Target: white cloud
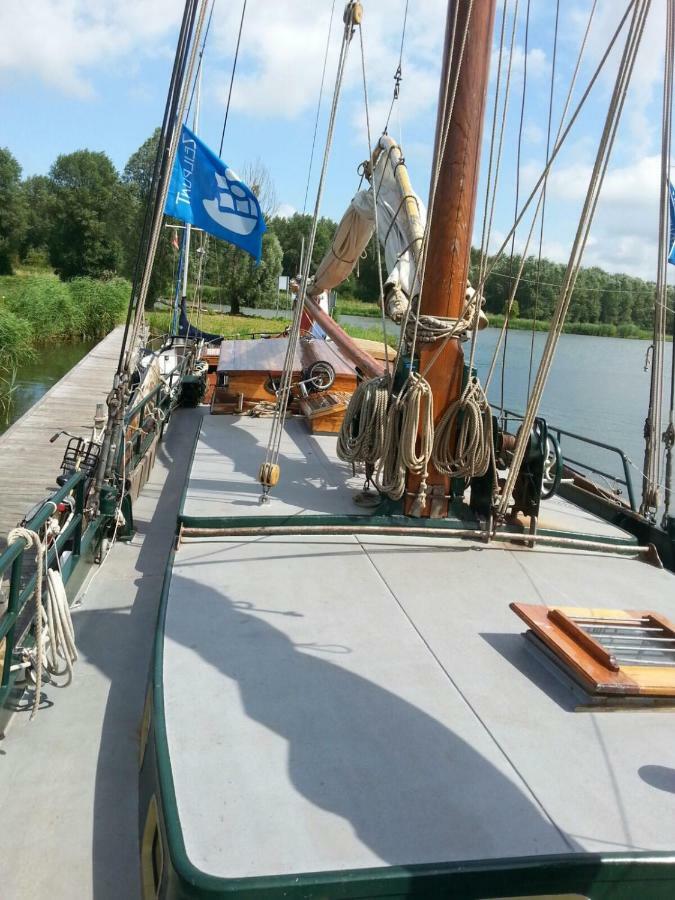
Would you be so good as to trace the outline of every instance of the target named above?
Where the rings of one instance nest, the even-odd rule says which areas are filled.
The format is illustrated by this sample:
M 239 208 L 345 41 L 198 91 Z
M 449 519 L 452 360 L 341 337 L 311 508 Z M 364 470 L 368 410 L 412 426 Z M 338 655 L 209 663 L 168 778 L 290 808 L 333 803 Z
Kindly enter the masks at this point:
M 281 218 L 287 219 L 292 217 L 298 210 L 292 205 L 286 202 L 279 204 L 276 210 L 275 215 Z
M 48 85 L 68 94 L 83 98 L 93 96 L 94 90 L 90 76 L 93 71 L 133 52 L 144 53 L 174 30 L 182 5 L 180 0 L 122 0 L 92 3 L 87 0 L 33 0 L 29 2 L 4 3 L 0 8 L 0 74 L 18 73 L 24 76 L 37 76 Z
M 591 230 L 591 235 L 584 256 L 584 265 L 596 265 L 609 271 L 622 272 L 653 280 L 655 276 L 657 258 L 659 211 L 660 156 L 649 154 L 628 165 L 611 167 L 606 175 Z M 551 258 L 566 260 L 571 246 L 572 233 L 588 188 L 591 171 L 589 164 L 570 164 L 557 170 L 553 169 L 549 178 L 547 193 L 547 232 L 558 231 L 551 243 L 556 252 Z
M 329 2 L 318 9 L 315 0 L 287 0 L 283 3 L 271 3 L 267 0 L 249 0 L 231 106 L 244 113 L 292 120 L 303 114 L 313 114 L 319 93 L 330 11 Z M 402 114 L 416 116 L 436 103 L 438 78 L 446 5 L 442 0 L 419 0 L 409 14 L 406 30 L 401 91 Z M 404 1 L 372 0 L 364 8 L 363 32 L 371 116 L 374 131 L 382 127 L 390 104 L 399 52 Z M 239 24 L 239 6 L 216 7 L 212 28 L 218 55 L 223 64 L 217 76 L 216 96 L 223 103 L 228 93 L 232 58 Z M 364 123 L 359 38 L 358 32 L 353 36 L 345 77 L 343 101 L 360 131 Z M 325 82 L 323 108 L 325 114 L 332 94 L 338 53 L 343 31 L 341 3 L 336 3 Z

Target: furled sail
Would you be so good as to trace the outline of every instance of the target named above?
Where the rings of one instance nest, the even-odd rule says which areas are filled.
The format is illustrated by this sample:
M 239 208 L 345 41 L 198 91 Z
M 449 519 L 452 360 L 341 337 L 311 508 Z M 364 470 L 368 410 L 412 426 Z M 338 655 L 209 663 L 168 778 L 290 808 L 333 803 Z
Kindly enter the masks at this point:
M 426 219 L 426 211 L 420 199 L 411 188 L 400 148 L 390 137 L 382 136 L 371 161 L 366 164 L 365 173 L 370 182 L 370 188 L 356 193 L 338 227 L 331 246 L 319 265 L 309 288 L 309 296 L 315 296 L 340 284 L 350 275 L 368 244 L 375 228 L 375 214 L 373 200 L 373 189 L 377 199 L 377 217 L 378 237 L 383 248 L 388 275 L 385 282 L 385 307 L 389 316 L 399 322 L 406 311 L 409 297 L 417 291 L 416 265 Z

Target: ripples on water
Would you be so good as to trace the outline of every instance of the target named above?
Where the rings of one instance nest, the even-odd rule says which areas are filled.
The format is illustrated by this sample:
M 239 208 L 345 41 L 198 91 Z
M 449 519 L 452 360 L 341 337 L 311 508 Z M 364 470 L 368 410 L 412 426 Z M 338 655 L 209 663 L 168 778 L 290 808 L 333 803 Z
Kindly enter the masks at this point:
M 59 380 L 79 362 L 95 345 L 96 341 L 79 342 L 50 345 L 40 348 L 35 361 L 20 367 L 17 373 L 14 390 L 7 415 L 4 409 L 0 408 L 0 434 L 4 431 L 27 411 Z
M 561 338 L 542 403 L 542 414 L 552 423 L 568 430 L 623 448 L 639 470 L 642 466 L 643 448 L 643 428 L 647 410 L 650 372 L 643 369 L 649 341 L 594 337 L 564 334 Z M 12 404 L 10 423 L 0 420 L 0 433 L 27 410 L 89 351 L 95 341 L 43 347 L 36 362 L 20 368 Z M 531 338 L 530 332 L 513 331 L 508 336 L 503 405 L 520 413 L 526 404 Z M 603 469 L 619 474 L 616 456 L 595 448 L 583 448 L 565 439 L 569 455 Z M 485 377 L 498 338 L 498 330 L 489 328 L 480 333 L 477 355 L 478 374 Z M 488 395 L 493 404 L 501 402 L 501 354 Z M 379 320 L 373 318 L 344 316 L 342 321 L 363 327 L 376 328 Z M 545 332 L 535 334 L 533 372 L 539 362 L 546 338 Z M 669 385 L 672 357 L 672 344 L 666 347 L 666 385 Z M 639 489 L 639 471 L 633 470 L 636 489 Z M 669 396 L 667 391 L 664 404 L 667 409 Z M 388 322 L 394 334 L 397 327 Z

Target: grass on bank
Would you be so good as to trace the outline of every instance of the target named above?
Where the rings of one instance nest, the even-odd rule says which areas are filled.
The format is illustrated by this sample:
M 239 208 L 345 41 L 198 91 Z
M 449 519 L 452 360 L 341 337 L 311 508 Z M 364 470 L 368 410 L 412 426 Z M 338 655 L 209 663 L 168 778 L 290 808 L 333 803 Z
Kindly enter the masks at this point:
M 650 340 L 653 335 L 651 330 L 641 328 L 631 323 L 616 324 L 602 323 L 566 322 L 564 328 L 564 333 L 601 337 L 608 337 Z M 336 308 L 338 314 L 377 318 L 380 318 L 380 309 L 377 303 L 361 301 L 351 298 L 338 298 Z M 509 325 L 511 330 L 532 331 L 533 320 L 526 318 L 512 318 Z M 496 313 L 487 313 L 490 327 L 501 328 L 504 321 L 504 316 Z M 535 326 L 535 332 L 548 332 L 550 325 L 549 321 L 536 321 Z
M 289 323 L 288 318 L 265 318 L 247 315 L 237 315 L 205 313 L 197 324 L 202 330 L 223 335 L 227 338 L 240 338 L 256 335 L 282 333 Z M 147 317 L 151 331 L 155 336 L 168 333 L 170 325 L 170 313 L 162 311 L 152 311 Z M 380 327 L 362 328 L 341 323 L 344 330 L 351 336 L 382 342 L 382 332 Z M 391 346 L 395 347 L 397 343 L 395 336 L 389 336 L 388 341 Z

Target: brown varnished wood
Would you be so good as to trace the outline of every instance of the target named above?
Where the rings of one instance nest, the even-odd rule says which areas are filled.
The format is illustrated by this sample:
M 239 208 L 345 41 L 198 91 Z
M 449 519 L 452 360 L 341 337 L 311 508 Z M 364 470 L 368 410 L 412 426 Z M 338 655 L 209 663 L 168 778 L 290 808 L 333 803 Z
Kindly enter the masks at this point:
M 434 171 L 440 155 L 440 174 L 431 216 L 427 258 L 421 301 L 421 314 L 457 318 L 463 310 L 470 256 L 471 241 L 479 173 L 479 157 L 488 80 L 495 0 L 484 0 L 471 6 L 466 0 L 453 0 L 448 5 L 444 57 L 436 132 Z M 461 394 L 464 358 L 459 341 L 451 340 L 443 348 L 425 376 L 430 384 L 434 400 L 434 421 L 438 421 L 450 403 Z M 470 21 L 445 148 L 439 146 L 446 122 L 444 114 L 444 89 L 451 60 L 457 63 L 469 11 Z M 430 465 L 428 486 L 442 485 L 444 495 L 449 494 L 449 480 Z M 423 374 L 438 350 L 438 345 L 431 345 L 420 352 L 420 370 Z M 408 475 L 407 491 L 415 493 L 420 480 Z M 453 26 L 456 10 L 457 18 L 453 47 Z M 414 498 L 407 496 L 408 511 Z
M 675 666 L 659 666 L 621 665 L 615 669 L 603 664 L 600 656 L 591 644 L 607 653 L 588 633 L 579 629 L 571 618 L 591 616 L 599 620 L 606 619 L 613 620 L 646 618 L 651 625 L 661 627 L 669 634 L 675 635 L 675 629 L 669 620 L 657 613 L 642 610 L 588 609 L 568 607 L 551 607 L 513 603 L 509 606 L 532 630 L 576 675 L 591 692 L 603 694 L 617 694 L 662 697 L 675 697 Z
M 364 376 L 371 378 L 381 376 L 384 372 L 384 365 L 357 346 L 354 342 L 333 319 L 322 310 L 312 299 L 307 297 L 305 309 L 312 320 L 318 324 L 335 343 L 343 357 L 360 370 Z
M 575 641 L 591 656 L 599 662 L 606 668 L 617 673 L 619 668 L 614 657 L 588 633 L 581 628 L 560 609 L 556 608 L 548 611 L 548 618 Z
M 615 671 L 609 669 L 592 656 L 571 636 L 560 629 L 556 623 L 549 618 L 550 608 L 545 606 L 513 603 L 509 606 L 561 660 L 567 664 L 589 691 L 594 692 L 624 694 L 639 694 L 638 684 L 621 670 Z

